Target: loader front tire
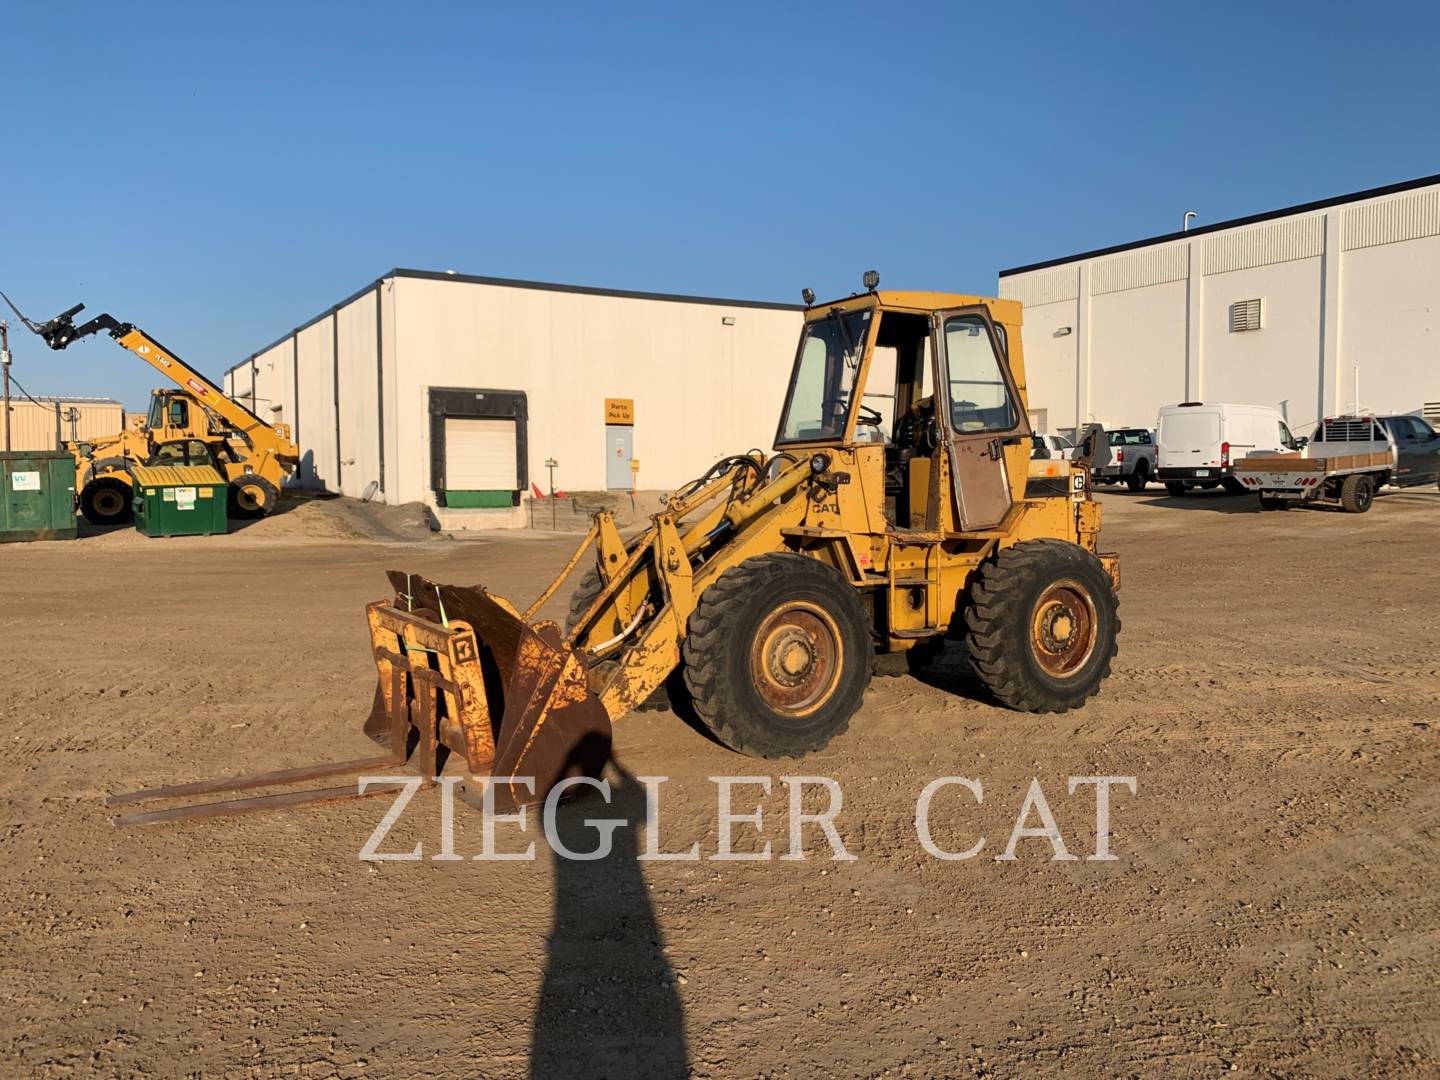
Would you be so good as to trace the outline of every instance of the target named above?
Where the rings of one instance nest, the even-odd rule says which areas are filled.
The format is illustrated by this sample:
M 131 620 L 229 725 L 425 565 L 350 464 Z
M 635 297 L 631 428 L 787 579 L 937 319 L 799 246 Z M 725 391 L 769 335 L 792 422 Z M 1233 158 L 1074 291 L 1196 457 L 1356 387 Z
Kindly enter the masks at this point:
M 996 559 L 983 565 L 972 584 L 965 613 L 966 639 L 977 674 L 995 697 L 1013 709 L 1034 712 L 1063 712 L 1081 705 L 1098 692 L 1116 654 L 1119 628 L 1118 599 L 1109 577 L 1098 558 L 1077 544 L 1048 539 L 1024 542 L 1002 551 Z
M 126 524 L 133 520 L 133 490 L 130 484 L 114 475 L 103 475 L 88 482 L 82 490 L 80 500 L 81 514 L 92 524 L 98 526 L 110 526 Z
M 248 474 L 232 480 L 228 489 L 228 512 L 230 517 L 245 520 L 253 520 L 265 517 L 274 510 L 278 497 L 277 489 L 267 480 L 255 474 Z
M 567 636 L 604 587 L 597 567 L 592 566 L 582 577 L 571 598 L 564 627 Z M 618 632 L 618 625 L 613 632 Z
M 684 678 L 698 716 L 719 741 L 739 752 L 758 757 L 795 757 L 821 749 L 845 729 L 861 703 L 872 674 L 874 651 L 867 614 L 856 589 L 834 569 L 811 558 L 789 553 L 771 553 L 751 558 L 726 571 L 702 593 L 683 644 Z

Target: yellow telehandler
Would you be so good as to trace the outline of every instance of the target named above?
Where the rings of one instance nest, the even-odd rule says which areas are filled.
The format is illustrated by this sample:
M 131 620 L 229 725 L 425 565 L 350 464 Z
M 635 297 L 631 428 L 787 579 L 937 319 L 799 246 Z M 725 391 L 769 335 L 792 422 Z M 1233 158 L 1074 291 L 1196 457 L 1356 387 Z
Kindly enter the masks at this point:
M 132 518 L 132 465 L 210 465 L 227 478 L 229 516 L 250 519 L 266 516 L 274 510 L 284 478 L 299 466 L 299 451 L 286 424 L 268 424 L 141 329 L 103 313 L 76 327 L 73 318 L 85 308 L 81 303 L 40 325 L 29 320 L 4 294 L 0 294 L 22 322 L 56 351 L 101 331 L 176 383 L 179 388 L 153 390 L 147 421 L 110 437 L 65 445 L 76 458 L 78 503 L 82 514 L 94 525 L 122 524 Z
M 818 306 L 806 289 L 807 310 L 772 456 L 756 451 L 728 458 L 670 496 L 642 534 L 626 539 L 603 510 L 560 575 L 523 611 L 481 586 L 451 586 L 392 570 L 394 595 L 366 609 L 379 682 L 365 731 L 391 751 L 384 757 L 111 796 L 112 804 L 261 787 L 409 762 L 431 782 L 447 765 L 494 785 L 495 805 L 534 805 L 563 777 L 597 773 L 609 754 L 611 725 L 669 684 L 723 744 L 764 758 L 817 752 L 848 725 L 877 666 L 930 655 L 947 637 L 964 643 L 979 679 L 996 701 L 1019 710 L 1063 712 L 1096 694 L 1117 650 L 1119 558 L 1098 552 L 1101 510 L 1090 494 L 1091 459 L 1107 442 L 1096 426 L 1078 460 L 1032 462 L 1018 302 L 932 292 L 881 292 L 872 270 L 861 294 Z M 142 824 L 359 795 L 354 785 L 193 805 L 115 818 L 117 824 Z M 564 627 L 535 615 L 590 553 Z

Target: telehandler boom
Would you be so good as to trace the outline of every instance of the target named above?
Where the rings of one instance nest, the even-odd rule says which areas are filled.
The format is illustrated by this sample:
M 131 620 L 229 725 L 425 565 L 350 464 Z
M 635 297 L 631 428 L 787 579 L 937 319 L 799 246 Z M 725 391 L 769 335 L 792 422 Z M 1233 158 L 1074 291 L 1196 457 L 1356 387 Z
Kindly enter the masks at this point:
M 877 666 L 927 661 L 947 639 L 964 644 L 983 689 L 1008 708 L 1058 713 L 1082 705 L 1099 690 L 1117 650 L 1119 558 L 1098 552 L 1101 510 L 1090 494 L 1091 457 L 1107 444 L 1097 426 L 1077 462 L 1031 462 L 1019 303 L 943 293 L 879 291 L 872 271 L 861 294 L 807 309 L 772 456 L 755 451 L 725 459 L 668 498 L 645 531 L 626 540 L 603 510 L 560 575 L 523 611 L 481 586 L 450 586 L 392 570 L 393 596 L 366 609 L 379 682 L 365 731 L 390 749 L 389 765 L 409 760 L 429 782 L 451 757 L 467 776 L 493 785 L 497 804 L 533 805 L 565 777 L 596 773 L 608 756 L 612 724 L 665 687 L 731 749 L 761 757 L 794 757 L 819 750 L 847 727 Z M 138 824 L 358 795 L 353 787 L 236 800 L 121 817 L 117 824 Z M 317 775 L 314 769 L 115 796 L 119 803 L 289 782 Z M 563 627 L 535 615 L 590 554 Z
M 76 327 L 73 319 L 85 308 L 82 303 L 39 325 L 24 316 L 6 296 L 5 301 L 27 327 L 40 336 L 50 348 L 58 351 L 79 340 L 102 331 L 178 385 L 180 390 L 154 390 L 146 426 L 85 444 L 68 444 L 77 461 L 77 490 L 82 511 L 90 522 L 103 525 L 129 521 L 131 497 L 130 465 L 156 460 L 162 464 L 214 465 L 228 480 L 231 517 L 262 518 L 274 509 L 284 477 L 299 465 L 299 450 L 291 439 L 288 425 L 266 423 L 141 329 L 103 313 Z

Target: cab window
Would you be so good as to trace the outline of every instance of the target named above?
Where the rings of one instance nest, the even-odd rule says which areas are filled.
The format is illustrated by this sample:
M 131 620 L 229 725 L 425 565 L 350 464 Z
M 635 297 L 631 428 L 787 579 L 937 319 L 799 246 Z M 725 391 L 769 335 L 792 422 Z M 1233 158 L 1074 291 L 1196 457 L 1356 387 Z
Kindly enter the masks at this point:
M 975 315 L 957 315 L 946 320 L 944 331 L 949 404 L 952 431 L 960 435 L 1013 429 L 1017 423 L 1016 411 L 1008 390 L 1002 367 L 983 319 Z
M 853 389 L 873 312 L 867 310 L 844 313 L 833 309 L 825 317 L 808 322 L 805 326 L 777 444 L 838 438 L 843 435 L 849 416 Z

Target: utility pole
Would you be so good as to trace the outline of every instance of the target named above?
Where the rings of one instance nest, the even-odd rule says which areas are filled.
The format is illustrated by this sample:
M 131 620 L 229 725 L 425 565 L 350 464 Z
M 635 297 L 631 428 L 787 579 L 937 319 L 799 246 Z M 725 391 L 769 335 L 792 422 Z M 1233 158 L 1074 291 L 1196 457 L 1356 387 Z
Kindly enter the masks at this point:
M 11 414 L 10 369 L 11 357 L 8 346 L 8 322 L 0 319 L 0 372 L 3 372 L 4 452 L 11 452 Z

